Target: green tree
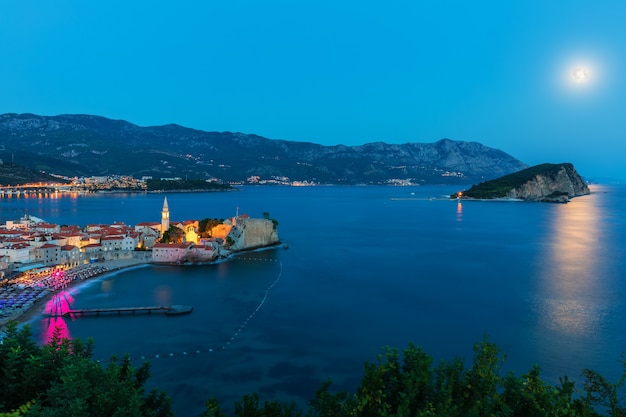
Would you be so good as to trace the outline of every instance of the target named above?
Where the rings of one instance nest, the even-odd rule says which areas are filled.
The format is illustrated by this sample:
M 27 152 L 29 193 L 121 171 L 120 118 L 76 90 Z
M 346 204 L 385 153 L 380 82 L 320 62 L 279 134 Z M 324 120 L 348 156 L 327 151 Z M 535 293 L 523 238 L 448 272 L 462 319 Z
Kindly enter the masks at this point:
M 533 366 L 529 372 L 519 377 L 510 372 L 502 381 L 503 390 L 500 401 L 500 408 L 502 413 L 508 416 L 530 417 L 553 416 L 584 415 L 575 412 L 573 393 L 574 393 L 574 383 L 565 378 L 561 379 L 560 386 L 554 387 L 545 384 L 540 377 L 540 370 L 539 366 Z
M 16 323 L 11 323 L 7 328 L 0 347 L 0 366 L 2 370 L 0 377 L 0 412 L 20 412 L 25 410 L 24 415 L 53 417 L 58 416 L 126 416 L 167 417 L 172 416 L 171 401 L 166 393 L 153 390 L 146 394 L 144 386 L 149 377 L 149 366 L 147 362 L 135 370 L 131 363 L 127 355 L 120 362 L 114 356 L 105 367 L 92 359 L 93 341 L 85 343 L 78 339 L 73 340 L 58 338 L 58 331 L 49 343 L 39 348 L 34 342 L 28 325 L 18 329 Z
M 624 391 L 624 385 L 626 378 L 626 360 L 623 361 L 623 373 L 616 383 L 611 383 L 596 371 L 588 369 L 583 370 L 585 396 L 582 401 L 584 406 L 595 409 L 608 411 L 608 415 L 612 417 L 622 417 L 626 416 L 626 405 L 624 405 L 624 399 L 619 397 L 620 391 Z
M 205 406 L 205 410 L 200 417 L 228 417 L 221 411 L 221 406 L 219 402 L 216 398 L 212 397 L 206 401 Z
M 434 374 L 432 368 L 433 359 L 420 348 L 411 343 L 408 348 L 404 350 L 402 372 L 400 379 L 401 383 L 398 395 L 399 400 L 398 405 L 398 415 L 405 416 L 411 416 L 416 415 L 417 411 L 422 409 L 430 403 L 434 401 L 435 388 L 433 384 Z
M 284 403 L 276 401 L 264 401 L 263 406 L 260 406 L 260 401 L 257 393 L 251 393 L 243 396 L 241 401 L 235 402 L 235 415 L 238 417 L 297 417 L 301 415 L 296 409 L 294 403 Z
M 206 190 L 229 190 L 233 188 L 228 184 L 207 181 L 203 179 L 175 180 L 168 180 L 152 179 L 146 181 L 147 191 L 164 191 L 193 190 L 197 191 Z
M 0 411 L 11 411 L 36 398 L 38 394 L 48 386 L 41 378 L 51 374 L 51 370 L 45 368 L 45 360 L 33 339 L 29 325 L 18 330 L 17 323 L 9 323 L 5 331 L 5 335 L 0 344 L 0 387 Z
M 0 412 L 0 417 L 21 417 L 25 415 L 30 408 L 32 404 L 30 402 L 21 406 L 17 409 L 9 412 Z
M 206 218 L 199 221 L 199 231 L 198 229 L 199 234 L 203 237 L 212 237 L 211 232 L 212 228 L 223 223 L 223 219 L 217 220 L 219 219 L 214 219 Z
M 352 408 L 349 404 L 350 399 L 347 392 L 339 392 L 334 394 L 330 393 L 329 389 L 332 383 L 332 380 L 326 380 L 316 392 L 314 399 L 310 401 L 310 405 L 307 413 L 307 417 L 341 417 L 350 415 L 347 411 Z
M 464 397 L 465 401 L 465 408 L 468 416 L 486 416 L 491 415 L 497 410 L 498 398 L 498 389 L 500 382 L 500 377 L 499 375 L 504 359 L 499 348 L 485 337 L 483 341 L 474 345 L 474 359 L 472 367 L 467 370 L 464 381 L 465 387 Z
M 583 389 L 577 391 L 574 382 L 565 377 L 555 386 L 545 383 L 537 366 L 519 377 L 510 371 L 505 377 L 500 376 L 505 358 L 498 347 L 486 338 L 474 345 L 474 356 L 468 368 L 461 357 L 433 365 L 433 358 L 412 343 L 401 353 L 395 348 L 387 348 L 376 362 L 366 363 L 363 378 L 355 393 L 330 391 L 331 380 L 324 382 L 315 394 L 306 413 L 307 417 L 364 417 L 369 416 L 426 417 L 445 416 L 449 417 L 484 416 L 525 417 L 625 417 L 626 411 L 623 396 L 626 377 L 626 361 L 621 378 L 612 383 L 595 371 L 583 370 Z M 147 393 L 144 387 L 149 377 L 149 365 L 145 363 L 137 368 L 133 367 L 128 356 L 114 357 L 105 365 L 92 360 L 93 341 L 61 339 L 57 331 L 49 343 L 40 347 L 35 344 L 28 326 L 20 328 L 13 322 L 7 327 L 0 348 L 0 417 L 115 416 L 172 417 L 171 400 L 166 393 L 154 389 Z M 233 405 L 235 417 L 299 417 L 301 413 L 293 402 L 261 401 L 257 393 L 245 395 Z M 201 417 L 225 417 L 216 398 L 210 398 Z
M 164 232 L 161 239 L 161 243 L 183 243 L 184 234 L 183 230 L 178 227 L 171 225 L 168 230 Z
M 271 218 L 270 213 L 266 211 L 262 213 L 263 218 L 271 221 L 273 225 L 273 229 L 276 230 L 279 223 L 276 219 Z

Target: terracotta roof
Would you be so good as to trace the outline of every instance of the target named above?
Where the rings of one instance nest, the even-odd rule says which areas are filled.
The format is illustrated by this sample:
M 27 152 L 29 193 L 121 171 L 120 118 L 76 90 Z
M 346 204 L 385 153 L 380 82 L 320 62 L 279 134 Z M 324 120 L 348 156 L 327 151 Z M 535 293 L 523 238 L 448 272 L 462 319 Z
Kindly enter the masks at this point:
M 40 249 L 59 248 L 58 247 L 60 246 L 56 245 L 47 243 L 41 246 L 40 245 Z
M 81 229 L 61 229 L 59 235 L 66 237 L 81 236 L 84 234 L 79 230 Z
M 12 237 L 10 238 L 2 239 L 1 243 L 28 243 L 24 238 L 20 237 Z
M 22 242 L 18 243 L 13 243 L 7 246 L 6 249 L 15 250 L 28 248 L 30 245 L 26 243 Z
M 166 243 L 155 243 L 153 246 L 153 248 L 163 248 L 168 247 L 173 248 L 177 247 L 177 245 L 173 245 Z
M 56 228 L 59 226 L 55 224 L 45 223 L 39 223 L 34 226 L 36 228 L 43 229 Z

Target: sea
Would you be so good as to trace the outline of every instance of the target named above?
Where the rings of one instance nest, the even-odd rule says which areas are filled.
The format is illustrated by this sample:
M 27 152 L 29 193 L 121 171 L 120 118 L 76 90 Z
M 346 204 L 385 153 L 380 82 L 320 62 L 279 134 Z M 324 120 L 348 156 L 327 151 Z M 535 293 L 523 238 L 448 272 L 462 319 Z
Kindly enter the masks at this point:
M 162 202 L 167 195 L 172 220 L 227 218 L 240 214 L 261 218 L 265 211 L 277 220 L 281 246 L 239 254 L 215 264 L 196 266 L 145 265 L 111 273 L 59 293 L 52 302 L 74 308 L 120 307 L 150 305 L 192 305 L 193 314 L 180 316 L 157 314 L 57 318 L 35 317 L 30 324 L 37 342 L 45 343 L 55 331 L 66 337 L 95 340 L 95 358 L 105 362 L 128 353 L 135 364 L 151 363 L 149 386 L 165 390 L 172 396 L 175 415 L 200 415 L 208 398 L 216 397 L 227 411 L 245 394 L 257 392 L 262 400 L 292 401 L 304 409 L 323 381 L 332 380 L 331 390 L 355 391 L 362 377 L 365 362 L 375 362 L 388 347 L 404 350 L 411 343 L 422 347 L 436 362 L 461 357 L 471 364 L 474 344 L 486 338 L 499 346 L 505 359 L 501 373 L 513 372 L 520 376 L 538 364 L 545 382 L 557 384 L 561 376 L 569 376 L 581 388 L 583 368 L 595 369 L 612 382 L 622 375 L 626 338 L 626 185 L 591 185 L 591 195 L 574 198 L 567 204 L 508 201 L 458 201 L 447 197 L 465 186 L 376 187 L 297 187 L 245 186 L 230 192 L 147 194 L 93 194 L 53 198 L 0 198 L 0 221 L 15 220 L 27 213 L 53 223 L 84 225 L 94 223 L 160 221 Z

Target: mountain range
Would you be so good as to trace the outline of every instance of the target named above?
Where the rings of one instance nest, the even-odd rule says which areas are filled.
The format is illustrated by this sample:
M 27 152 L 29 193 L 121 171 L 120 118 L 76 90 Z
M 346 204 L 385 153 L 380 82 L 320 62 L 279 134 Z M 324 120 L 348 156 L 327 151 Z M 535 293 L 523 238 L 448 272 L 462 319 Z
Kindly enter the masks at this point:
M 308 181 L 323 184 L 391 184 L 401 182 L 417 184 L 460 184 L 477 183 L 524 169 L 527 165 L 502 151 L 478 143 L 443 139 L 433 143 L 390 144 L 379 142 L 356 146 L 326 146 L 314 143 L 269 139 L 253 134 L 226 132 L 208 132 L 170 124 L 161 126 L 141 127 L 126 121 L 109 119 L 101 116 L 73 114 L 50 116 L 8 113 L 0 115 L 0 160 L 6 163 L 16 163 L 32 169 L 71 177 L 76 176 L 130 175 L 136 178 L 147 177 L 160 178 L 217 179 L 229 182 L 260 182 L 276 179 L 294 181 Z

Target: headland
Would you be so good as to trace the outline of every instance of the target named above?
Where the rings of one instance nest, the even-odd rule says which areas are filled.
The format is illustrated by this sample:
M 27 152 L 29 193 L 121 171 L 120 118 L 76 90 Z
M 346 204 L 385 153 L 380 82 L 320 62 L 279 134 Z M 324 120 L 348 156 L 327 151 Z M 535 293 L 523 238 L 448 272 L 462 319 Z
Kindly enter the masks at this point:
M 464 199 L 530 201 L 567 203 L 571 198 L 589 194 L 590 191 L 586 183 L 577 172 L 571 163 L 552 164 L 547 163 L 538 165 L 495 179 L 474 185 L 469 189 L 452 195 L 451 198 Z

